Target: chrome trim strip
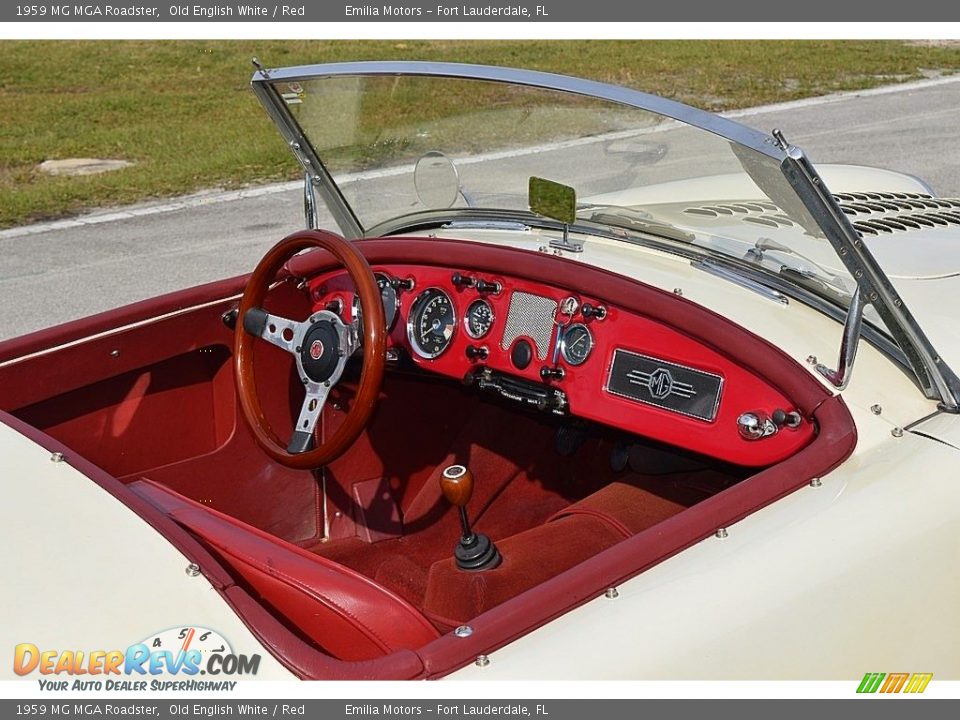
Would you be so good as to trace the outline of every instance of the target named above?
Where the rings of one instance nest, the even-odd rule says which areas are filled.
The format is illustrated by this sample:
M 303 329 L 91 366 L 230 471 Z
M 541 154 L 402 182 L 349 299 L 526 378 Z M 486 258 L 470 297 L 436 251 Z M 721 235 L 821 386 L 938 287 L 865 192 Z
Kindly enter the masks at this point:
M 228 302 L 239 300 L 243 294 L 237 294 L 230 296 L 183 308 L 105 331 L 73 340 L 63 344 L 40 350 L 5 361 L 0 363 L 0 368 L 11 366 L 35 358 L 122 333 L 134 329 L 152 324 L 197 310 L 215 306 Z
M 298 66 L 255 72 L 252 79 L 254 86 L 279 81 L 300 81 L 318 77 L 329 77 L 350 75 L 387 76 L 407 75 L 444 77 L 492 81 L 566 92 L 603 99 L 650 111 L 708 131 L 739 143 L 779 160 L 783 158 L 783 152 L 772 143 L 766 134 L 729 119 L 671 100 L 624 87 L 558 74 L 504 67 L 440 62 L 402 61 L 362 61 Z
M 692 267 L 699 269 L 729 281 L 763 296 L 782 305 L 789 305 L 789 300 L 783 293 L 764 285 L 757 281 L 739 274 L 729 268 L 721 266 L 707 260 L 695 260 L 690 263 Z

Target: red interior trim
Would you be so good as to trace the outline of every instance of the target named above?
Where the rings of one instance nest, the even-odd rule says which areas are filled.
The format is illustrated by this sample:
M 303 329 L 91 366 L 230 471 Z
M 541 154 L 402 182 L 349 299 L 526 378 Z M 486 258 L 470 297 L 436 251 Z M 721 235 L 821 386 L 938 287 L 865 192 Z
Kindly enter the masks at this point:
M 727 527 L 759 509 L 808 484 L 811 478 L 823 476 L 850 456 L 856 444 L 856 431 L 846 406 L 838 396 L 821 403 L 815 414 L 822 431 L 812 443 L 791 458 L 752 477 L 606 550 L 573 568 L 494 608 L 471 621 L 474 632 L 470 637 L 460 638 L 446 635 L 419 650 L 429 677 L 441 677 L 469 664 L 478 654 L 487 654 L 599 595 L 607 588 L 621 583 L 713 534 L 719 527 Z M 522 620 L 533 615 L 540 616 L 533 626 Z
M 401 649 L 418 647 L 439 636 L 436 629 L 408 602 L 365 576 L 314 553 L 309 552 L 209 507 L 200 504 L 147 479 L 128 484 L 132 490 L 202 538 L 220 554 L 266 598 L 335 657 L 348 660 L 369 659 Z
M 98 467 L 71 452 L 68 447 L 3 411 L 0 420 L 50 451 L 65 452 L 69 463 L 136 512 L 183 553 L 187 562 L 198 562 L 207 578 L 262 643 L 293 672 L 302 677 L 337 679 L 393 679 L 442 676 L 471 662 L 476 655 L 491 652 L 602 592 L 604 588 L 633 576 L 706 537 L 832 470 L 854 451 L 857 431 L 841 398 L 832 396 L 788 355 L 721 316 L 684 299 L 617 274 L 561 258 L 475 243 L 425 238 L 388 238 L 361 241 L 361 248 L 371 263 L 418 263 L 471 268 L 477 271 L 515 274 L 593 296 L 616 299 L 619 306 L 675 326 L 767 380 L 795 402 L 804 414 L 815 418 L 821 430 L 813 442 L 792 457 L 679 514 L 604 551 L 576 567 L 473 619 L 474 634 L 468 638 L 442 637 L 422 647 L 417 654 L 403 650 L 370 662 L 341 662 L 311 648 L 284 627 L 240 587 L 214 557 L 180 527 Z M 235 278 L 140 303 L 1 343 L 0 362 L 131 323 L 232 295 L 241 290 L 246 278 Z M 333 259 L 324 252 L 310 252 L 289 262 L 295 275 L 309 275 L 333 268 Z

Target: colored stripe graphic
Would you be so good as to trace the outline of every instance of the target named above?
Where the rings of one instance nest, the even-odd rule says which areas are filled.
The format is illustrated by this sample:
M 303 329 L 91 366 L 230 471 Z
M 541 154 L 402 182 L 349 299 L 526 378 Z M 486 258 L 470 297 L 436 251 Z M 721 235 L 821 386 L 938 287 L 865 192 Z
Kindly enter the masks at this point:
M 874 693 L 876 692 L 885 676 L 885 673 L 866 673 L 863 678 L 857 690 L 857 693 Z
M 906 682 L 909 675 L 908 673 L 890 673 L 880 690 L 881 693 L 899 693 Z
M 911 677 L 904 691 L 906 693 L 923 693 L 932 678 L 933 673 L 914 673 Z
M 888 694 L 905 693 L 922 694 L 933 677 L 933 673 L 866 673 L 857 689 L 856 693 L 869 694 L 878 692 Z

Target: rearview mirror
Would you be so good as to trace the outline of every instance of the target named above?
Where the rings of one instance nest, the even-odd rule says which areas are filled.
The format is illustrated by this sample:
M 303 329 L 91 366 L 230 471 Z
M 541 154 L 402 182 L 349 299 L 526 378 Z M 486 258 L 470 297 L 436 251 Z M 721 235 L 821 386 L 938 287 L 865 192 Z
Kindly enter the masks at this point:
M 530 210 L 539 215 L 562 222 L 566 225 L 572 225 L 576 219 L 576 192 L 574 188 L 547 179 L 530 176 L 528 190 L 528 203 Z
M 427 209 L 447 209 L 453 206 L 460 191 L 460 182 L 458 172 L 452 160 L 441 152 L 431 151 L 425 154 L 417 161 L 414 172 L 414 183 L 418 199 Z

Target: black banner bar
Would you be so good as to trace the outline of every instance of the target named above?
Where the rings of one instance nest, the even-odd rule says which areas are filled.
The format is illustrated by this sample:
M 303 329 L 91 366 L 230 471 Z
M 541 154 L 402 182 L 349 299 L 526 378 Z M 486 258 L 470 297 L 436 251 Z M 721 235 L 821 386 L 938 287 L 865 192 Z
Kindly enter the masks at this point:
M 698 1 L 682 3 L 629 3 L 622 0 L 507 0 L 452 2 L 425 1 L 376 3 L 367 1 L 291 0 L 284 3 L 261 0 L 242 2 L 235 0 L 118 0 L 114 2 L 29 0 L 25 2 L 4 2 L 0 8 L 0 22 L 381 22 L 531 22 L 756 22 L 763 21 L 802 22 L 806 21 L 861 22 L 866 18 L 871 22 L 947 22 L 960 19 L 960 4 L 931 0 L 916 0 L 910 3 L 893 3 L 888 1 L 839 3 L 829 0 L 812 0 L 802 3 L 777 4 L 762 0 L 728 0 L 722 3 Z
M 29 718 L 36 719 L 135 717 L 156 719 L 211 718 L 246 716 L 256 718 L 346 720 L 364 720 L 388 718 L 443 718 L 461 720 L 532 718 L 543 720 L 581 720 L 592 717 L 614 720 L 633 718 L 657 719 L 680 716 L 732 718 L 739 720 L 808 720 L 812 717 L 834 715 L 852 719 L 897 720 L 908 715 L 913 720 L 955 717 L 960 700 L 927 700 L 910 702 L 909 714 L 903 707 L 904 700 L 689 700 L 637 699 L 489 700 L 368 700 L 193 699 L 189 698 L 126 700 L 87 699 L 77 696 L 39 700 L 0 700 L 0 716 L 7 718 Z

